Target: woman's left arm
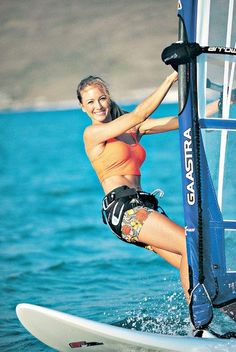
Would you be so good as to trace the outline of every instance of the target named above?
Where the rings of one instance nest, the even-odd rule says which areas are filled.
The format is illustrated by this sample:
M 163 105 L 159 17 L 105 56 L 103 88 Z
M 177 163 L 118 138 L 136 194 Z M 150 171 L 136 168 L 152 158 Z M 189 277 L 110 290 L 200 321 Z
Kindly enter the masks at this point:
M 157 118 L 157 119 L 150 118 L 145 121 L 141 124 L 140 125 L 138 130 L 140 135 L 149 134 L 155 134 L 174 130 L 178 129 L 179 125 L 178 121 L 178 117 L 165 117 L 161 118 Z

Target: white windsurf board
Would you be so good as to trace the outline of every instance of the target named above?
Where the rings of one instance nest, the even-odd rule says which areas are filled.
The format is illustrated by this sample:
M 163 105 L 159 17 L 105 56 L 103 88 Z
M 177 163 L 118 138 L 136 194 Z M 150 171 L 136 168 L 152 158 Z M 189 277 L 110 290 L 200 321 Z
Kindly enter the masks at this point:
M 214 338 L 203 339 L 185 336 L 173 336 L 142 332 L 131 330 L 78 317 L 68 314 L 35 305 L 22 303 L 17 306 L 16 311 L 18 318 L 22 324 L 32 335 L 45 344 L 57 351 L 66 352 L 80 351 L 80 348 L 90 351 L 101 352 L 142 352 L 162 351 L 169 352 L 181 352 L 185 351 L 192 352 L 208 352 L 213 351 L 232 352 L 236 351 L 236 342 L 234 338 L 229 340 Z

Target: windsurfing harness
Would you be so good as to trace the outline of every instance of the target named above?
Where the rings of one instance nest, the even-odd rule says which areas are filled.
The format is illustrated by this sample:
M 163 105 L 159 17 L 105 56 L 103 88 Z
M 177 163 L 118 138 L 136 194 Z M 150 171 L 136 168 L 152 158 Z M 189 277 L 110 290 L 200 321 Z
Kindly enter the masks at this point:
M 121 186 L 116 188 L 105 196 L 102 202 L 102 209 L 103 223 L 108 224 L 111 229 L 118 237 L 120 239 L 126 242 L 121 235 L 121 226 L 123 217 L 125 212 L 130 209 L 134 208 L 138 206 L 144 206 L 149 208 L 160 212 L 165 215 L 166 215 L 163 209 L 159 206 L 157 198 L 153 194 L 141 191 L 139 191 L 134 188 L 130 188 L 127 186 Z M 134 243 L 142 247 L 147 246 L 139 242 Z

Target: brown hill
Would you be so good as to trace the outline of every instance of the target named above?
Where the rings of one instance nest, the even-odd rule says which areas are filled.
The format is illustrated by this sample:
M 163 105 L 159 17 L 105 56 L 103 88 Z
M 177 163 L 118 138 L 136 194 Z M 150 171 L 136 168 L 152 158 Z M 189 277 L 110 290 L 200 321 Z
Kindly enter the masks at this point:
M 158 85 L 171 70 L 163 64 L 160 58 L 160 53 L 165 46 L 177 39 L 176 0 L 30 0 L 1 0 L 0 7 L 0 47 L 1 53 L 0 76 L 0 107 L 33 105 L 75 99 L 75 90 L 79 80 L 90 74 L 96 74 L 101 76 L 109 83 L 114 98 L 131 100 L 144 95 L 149 89 Z

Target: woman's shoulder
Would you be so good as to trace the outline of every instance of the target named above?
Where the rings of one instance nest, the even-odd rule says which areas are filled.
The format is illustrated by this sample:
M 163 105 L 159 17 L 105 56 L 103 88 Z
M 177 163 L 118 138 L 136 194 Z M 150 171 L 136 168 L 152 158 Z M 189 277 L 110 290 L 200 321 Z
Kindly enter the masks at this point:
M 94 132 L 94 126 L 96 129 L 96 126 L 91 125 L 87 127 L 86 127 L 83 134 L 85 148 L 88 156 L 89 156 L 90 159 L 94 159 L 95 158 L 103 151 L 105 143 L 97 143 L 96 138 L 93 132 Z
M 85 142 L 87 139 L 89 139 L 89 138 L 91 134 L 91 127 L 93 126 L 88 126 L 84 129 L 83 136 Z
M 96 140 L 95 136 L 96 132 L 97 129 L 95 125 L 91 125 L 87 126 L 84 130 L 83 136 L 84 140 L 84 142 L 88 142 L 92 140 L 92 141 Z

